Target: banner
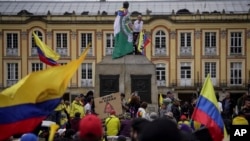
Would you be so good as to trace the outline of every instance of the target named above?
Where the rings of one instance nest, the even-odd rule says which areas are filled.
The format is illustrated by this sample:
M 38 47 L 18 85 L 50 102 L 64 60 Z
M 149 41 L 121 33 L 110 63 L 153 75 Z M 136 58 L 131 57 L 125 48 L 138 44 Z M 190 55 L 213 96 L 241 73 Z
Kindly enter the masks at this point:
M 108 117 L 111 110 L 115 110 L 118 117 L 122 115 L 121 97 L 120 93 L 114 93 L 101 97 L 99 97 L 94 99 L 95 105 L 95 110 L 97 114 L 98 114 L 101 119 L 104 119 Z

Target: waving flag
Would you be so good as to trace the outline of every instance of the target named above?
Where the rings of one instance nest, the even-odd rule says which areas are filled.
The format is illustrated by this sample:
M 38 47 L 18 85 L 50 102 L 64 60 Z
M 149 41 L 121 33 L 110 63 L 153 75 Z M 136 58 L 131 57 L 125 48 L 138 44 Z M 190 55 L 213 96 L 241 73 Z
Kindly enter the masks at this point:
M 66 65 L 56 67 L 52 67 L 43 71 L 39 71 L 29 74 L 14 85 L 6 89 L 0 93 L 0 140 L 4 140 L 8 139 L 12 135 L 25 133 L 30 132 L 36 128 L 41 122 L 44 119 L 53 111 L 60 102 L 63 95 L 66 89 L 71 78 L 77 70 L 80 65 L 85 58 L 89 49 L 90 45 L 88 46 L 79 59 L 72 61 Z
M 205 81 L 195 108 L 192 117 L 192 119 L 202 124 L 207 127 L 213 140 L 214 141 L 222 141 L 222 140 L 227 134 L 225 128 L 224 123 L 218 108 L 218 103 L 215 94 L 212 82 L 210 78 L 210 77 L 209 73 Z
M 37 49 L 38 54 L 40 61 L 41 61 L 46 64 L 51 66 L 55 66 L 59 64 L 55 61 L 59 60 L 60 56 L 60 55 L 55 52 L 43 42 L 40 39 L 37 35 L 33 32 L 34 39 L 37 46 L 38 46 Z
M 115 45 L 112 56 L 113 59 L 116 59 L 124 56 L 128 54 L 133 52 L 134 48 L 133 47 L 133 38 L 132 31 L 130 28 L 131 23 L 129 19 L 130 18 L 128 13 L 127 10 L 123 9 L 122 9 L 120 10 L 119 10 L 116 18 L 114 24 L 114 29 Z

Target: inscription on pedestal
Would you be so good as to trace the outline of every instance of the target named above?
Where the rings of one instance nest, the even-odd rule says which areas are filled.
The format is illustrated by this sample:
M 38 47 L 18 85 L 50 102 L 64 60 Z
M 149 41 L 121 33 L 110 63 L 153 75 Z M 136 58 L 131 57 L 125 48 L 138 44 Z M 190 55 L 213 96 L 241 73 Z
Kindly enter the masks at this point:
M 119 92 L 119 75 L 99 75 L 100 81 L 100 96 L 104 96 L 112 93 Z
M 151 75 L 131 75 L 131 90 L 132 92 L 130 93 L 137 91 L 142 101 L 147 101 L 145 102 L 151 103 Z

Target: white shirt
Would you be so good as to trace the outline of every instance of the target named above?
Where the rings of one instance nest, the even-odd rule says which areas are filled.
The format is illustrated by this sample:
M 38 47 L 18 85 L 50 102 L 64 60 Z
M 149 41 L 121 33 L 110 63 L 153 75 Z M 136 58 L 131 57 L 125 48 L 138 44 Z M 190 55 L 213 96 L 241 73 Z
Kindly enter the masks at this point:
M 84 106 L 85 110 L 85 113 L 90 112 L 91 112 L 91 107 L 90 103 L 88 103 Z
M 137 115 L 138 118 L 139 116 L 139 112 L 141 116 L 141 118 L 143 118 L 147 119 L 148 117 L 148 116 L 145 109 L 140 107 L 138 110 Z
M 219 102 L 218 103 L 219 112 L 223 112 L 222 104 L 223 103 Z
M 141 20 L 139 24 L 139 20 L 136 20 L 134 23 L 133 33 L 134 32 L 141 32 L 143 28 L 143 21 Z

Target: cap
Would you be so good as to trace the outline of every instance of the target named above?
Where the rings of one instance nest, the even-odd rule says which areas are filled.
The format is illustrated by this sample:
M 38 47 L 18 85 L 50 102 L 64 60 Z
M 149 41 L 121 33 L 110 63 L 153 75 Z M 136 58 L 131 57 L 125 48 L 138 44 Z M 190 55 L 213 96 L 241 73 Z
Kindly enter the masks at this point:
M 247 122 L 246 118 L 239 116 L 238 116 L 234 118 L 232 122 L 232 125 L 249 125 L 248 120 Z
M 38 141 L 38 139 L 36 135 L 31 133 L 26 133 L 28 134 L 23 134 L 20 140 L 21 141 Z
M 100 119 L 101 118 L 99 118 L 95 115 L 89 114 L 91 115 L 86 115 L 85 117 L 81 119 L 79 128 L 80 136 L 81 139 L 88 139 L 97 138 L 101 138 L 103 134 L 102 123 Z

